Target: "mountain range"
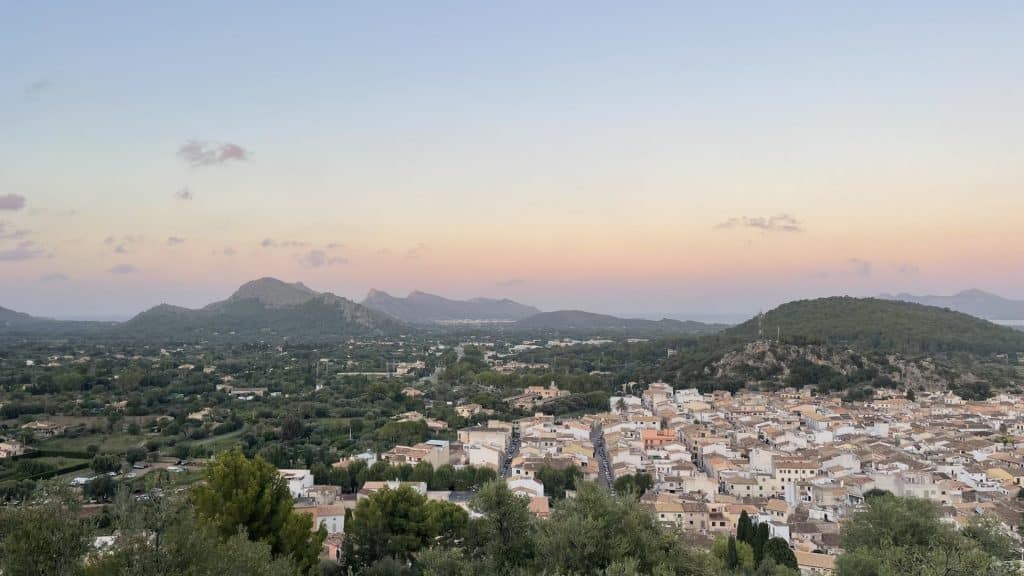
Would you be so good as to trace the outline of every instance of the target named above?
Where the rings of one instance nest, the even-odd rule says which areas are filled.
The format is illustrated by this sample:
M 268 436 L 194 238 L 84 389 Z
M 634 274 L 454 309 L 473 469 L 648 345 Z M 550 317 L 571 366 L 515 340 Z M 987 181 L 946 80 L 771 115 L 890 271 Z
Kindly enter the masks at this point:
M 300 283 L 288 283 L 272 278 L 263 278 L 243 284 L 230 297 L 195 310 L 162 303 L 122 323 L 59 321 L 39 318 L 0 307 L 0 332 L 49 335 L 104 334 L 129 338 L 182 339 L 227 335 L 305 339 L 342 338 L 408 333 L 459 321 L 495 322 L 494 328 L 506 332 L 545 332 L 568 335 L 650 337 L 670 335 L 702 335 L 720 333 L 726 338 L 749 339 L 782 335 L 784 339 L 921 353 L 950 351 L 987 352 L 1024 350 L 1024 334 L 951 309 L 901 301 L 904 295 L 887 299 L 855 298 L 828 298 L 791 302 L 735 327 L 691 321 L 632 319 L 575 310 L 544 311 L 506 299 L 454 300 L 417 291 L 402 299 L 374 290 L 360 303 L 329 293 L 320 293 Z M 973 305 L 975 313 L 1013 318 L 1011 301 L 976 291 L 967 291 L 937 302 L 941 304 Z M 984 306 L 995 301 L 1002 307 Z
M 393 318 L 331 293 L 318 293 L 299 283 L 289 284 L 273 278 L 262 278 L 244 284 L 226 300 L 213 303 L 198 310 L 163 304 L 141 313 L 124 324 L 123 329 L 131 333 L 158 336 L 185 336 L 231 332 L 246 334 L 275 334 L 284 336 L 321 337 L 344 337 L 382 334 L 400 330 L 401 324 Z
M 536 308 L 506 299 L 475 298 L 468 300 L 454 300 L 418 291 L 414 291 L 404 298 L 396 297 L 380 290 L 371 290 L 361 304 L 373 310 L 385 313 L 401 321 L 412 324 L 429 324 L 460 321 L 475 321 L 479 322 L 494 321 L 506 322 L 522 320 L 541 312 Z
M 575 310 L 562 310 L 550 312 L 539 313 L 519 321 L 515 325 L 516 329 L 526 331 L 546 331 L 587 334 L 599 333 L 620 335 L 624 334 L 652 336 L 690 334 L 694 335 L 715 333 L 725 329 L 726 325 L 668 319 L 654 320 L 618 317 Z
M 714 333 L 726 326 L 689 321 L 629 319 L 572 310 L 547 312 L 507 299 L 476 298 L 468 300 L 455 300 L 417 291 L 403 299 L 373 289 L 361 304 L 330 293 L 320 293 L 300 283 L 287 283 L 274 278 L 262 278 L 244 284 L 226 299 L 195 309 L 163 304 L 151 308 L 122 323 L 59 321 L 47 320 L 0 308 L 0 328 L 7 328 L 8 332 L 45 333 L 53 332 L 70 333 L 81 330 L 106 331 L 111 335 L 135 338 L 170 339 L 203 338 L 219 335 L 250 337 L 330 338 L 395 334 L 449 324 L 473 323 L 493 323 L 502 331 L 541 331 L 568 334 L 649 336 Z
M 883 293 L 882 298 L 893 300 L 897 300 L 950 309 L 990 320 L 1011 321 L 1024 321 L 1024 301 L 1009 299 L 977 289 L 971 289 L 962 291 L 950 296 L 924 295 L 915 295 L 904 293 L 892 295 Z

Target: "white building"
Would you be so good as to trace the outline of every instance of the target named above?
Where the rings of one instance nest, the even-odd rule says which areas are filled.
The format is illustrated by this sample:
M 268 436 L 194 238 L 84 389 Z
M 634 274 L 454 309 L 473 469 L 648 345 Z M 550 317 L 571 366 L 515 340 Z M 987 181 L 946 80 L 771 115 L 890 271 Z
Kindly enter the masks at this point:
M 280 469 L 279 474 L 287 481 L 289 490 L 293 498 L 305 497 L 308 491 L 314 487 L 314 478 L 310 470 L 306 469 Z

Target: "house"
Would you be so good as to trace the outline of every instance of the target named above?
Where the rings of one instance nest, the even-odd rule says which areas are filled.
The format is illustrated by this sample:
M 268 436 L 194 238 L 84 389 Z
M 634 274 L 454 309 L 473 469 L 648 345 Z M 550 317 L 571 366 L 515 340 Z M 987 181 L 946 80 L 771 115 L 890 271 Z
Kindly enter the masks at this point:
M 507 447 L 512 435 L 511 430 L 503 428 L 478 426 L 474 427 L 460 429 L 458 433 L 459 441 L 465 445 L 475 444 L 495 446 L 503 452 Z
M 794 552 L 801 575 L 806 576 L 830 576 L 835 573 L 835 557 L 830 555 L 796 550 Z
M 285 479 L 288 484 L 289 491 L 293 498 L 298 498 L 305 497 L 310 489 L 314 487 L 314 478 L 310 470 L 306 469 L 280 469 L 279 474 Z
M 544 487 L 542 483 L 531 478 L 509 478 L 506 482 L 510 491 L 515 494 L 527 497 L 531 497 L 544 496 Z
M 535 496 L 530 498 L 528 509 L 529 511 L 538 517 L 544 519 L 550 517 L 550 507 L 549 498 L 542 496 Z
M 357 500 L 361 500 L 366 498 L 378 491 L 383 489 L 396 490 L 402 487 L 409 487 L 424 496 L 427 494 L 428 489 L 426 482 L 410 482 L 388 481 L 369 481 L 364 483 L 357 496 Z
M 51 422 L 38 420 L 24 424 L 21 428 L 30 432 L 37 438 L 48 438 L 63 435 L 66 429 L 65 426 Z
M 469 444 L 463 446 L 463 451 L 466 455 L 468 464 L 478 467 L 485 466 L 496 470 L 500 470 L 504 455 L 504 450 L 493 445 L 483 444 Z
M 489 415 L 494 414 L 494 410 L 488 409 L 479 404 L 473 403 L 468 403 L 456 407 L 455 410 L 460 417 L 468 419 L 476 415 L 481 414 Z
M 209 407 L 205 407 L 201 409 L 201 410 L 187 414 L 187 420 L 193 420 L 202 421 L 206 419 L 210 415 L 212 411 Z
M 529 386 L 524 390 L 522 394 L 505 399 L 505 402 L 511 404 L 514 408 L 528 409 L 555 399 L 572 395 L 569 391 L 560 390 L 553 381 L 546 389 L 542 386 Z
M 352 463 L 357 460 L 362 460 L 368 468 L 378 461 L 377 454 L 371 451 L 367 451 L 351 457 L 342 458 L 337 462 L 331 465 L 334 469 L 340 469 L 346 468 Z
M 25 450 L 25 446 L 21 443 L 13 440 L 7 440 L 5 441 L 0 441 L 0 458 L 8 458 L 24 454 Z
M 344 533 L 345 509 L 344 505 L 324 505 L 313 508 L 313 531 L 318 530 L 322 526 L 326 528 L 328 534 L 339 534 Z
M 448 441 L 440 440 L 431 440 L 411 447 L 400 445 L 396 446 L 381 456 L 384 460 L 394 465 L 407 464 L 414 465 L 420 462 L 429 462 L 435 469 L 439 467 L 450 463 L 450 445 Z
M 671 443 L 676 441 L 675 433 L 671 430 L 660 430 L 642 429 L 641 436 L 645 450 L 650 450 L 659 448 L 666 444 Z

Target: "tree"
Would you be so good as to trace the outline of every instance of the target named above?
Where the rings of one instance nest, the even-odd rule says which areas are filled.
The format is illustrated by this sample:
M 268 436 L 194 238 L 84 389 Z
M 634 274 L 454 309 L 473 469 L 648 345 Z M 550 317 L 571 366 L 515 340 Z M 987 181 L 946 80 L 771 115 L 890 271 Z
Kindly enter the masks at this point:
M 616 479 L 613 486 L 616 492 L 620 494 L 632 494 L 637 497 L 641 496 L 649 490 L 653 485 L 653 479 L 648 473 L 640 472 L 634 475 L 623 475 Z
M 765 559 L 771 559 L 775 564 L 796 570 L 798 567 L 797 558 L 785 539 L 776 537 L 769 539 L 765 545 L 763 555 Z
M 474 576 L 480 573 L 472 559 L 468 558 L 462 548 L 450 548 L 434 547 L 422 551 L 417 557 L 417 566 L 423 576 Z
M 346 524 L 345 554 L 347 561 L 354 565 L 368 567 L 386 558 L 395 558 L 408 562 L 412 561 L 416 552 L 428 546 L 435 535 L 434 526 L 444 524 L 444 528 L 454 532 L 458 530 L 450 509 L 436 510 L 433 525 L 427 506 L 426 498 L 410 487 L 402 486 L 395 490 L 385 488 L 360 501 Z
M 537 526 L 535 566 L 538 572 L 561 574 L 597 574 L 616 561 L 636 560 L 640 573 L 649 574 L 669 569 L 673 574 L 677 572 L 674 566 L 676 551 L 672 549 L 673 540 L 668 538 L 652 514 L 634 498 L 613 496 L 594 483 L 579 482 L 576 497 L 559 503 L 548 520 Z
M 927 547 L 944 529 L 938 518 L 933 504 L 927 500 L 910 498 L 898 498 L 888 495 L 867 499 L 867 510 L 853 515 L 843 527 L 842 534 L 843 547 L 848 550 L 864 548 L 880 549 L 884 545 L 894 547 Z
M 852 516 L 842 527 L 842 542 L 846 552 L 837 559 L 838 573 L 843 576 L 873 576 L 881 574 L 897 574 L 911 576 L 927 576 L 933 574 L 942 574 L 946 576 L 962 576 L 986 574 L 992 563 L 992 557 L 973 539 L 956 531 L 940 521 L 933 504 L 929 501 L 912 498 L 898 498 L 888 494 L 867 499 L 867 509 Z M 978 526 L 973 534 L 981 540 L 988 540 L 988 536 L 982 536 L 983 526 Z
M 455 479 L 455 468 L 449 464 L 446 464 L 439 467 L 435 470 L 432 478 L 432 482 L 429 486 L 429 490 L 453 490 Z
M 0 507 L 0 571 L 6 576 L 69 576 L 79 573 L 82 558 L 89 545 L 87 538 L 89 533 L 86 524 L 78 518 L 77 504 L 67 496 L 47 498 L 32 506 Z
M 760 522 L 753 526 L 753 535 L 750 543 L 753 550 L 755 565 L 760 565 L 764 558 L 764 548 L 770 537 L 769 525 L 765 522 Z
M 737 540 L 735 540 L 735 548 L 737 557 L 738 567 L 744 570 L 752 570 L 754 566 L 753 550 L 748 543 Z M 714 541 L 711 551 L 712 556 L 716 558 L 724 565 L 728 565 L 728 555 L 729 539 L 724 537 L 719 537 Z
M 739 558 L 736 546 L 736 540 L 733 536 L 729 536 L 727 543 L 726 557 L 725 561 L 727 569 L 734 570 L 739 566 Z
M 863 497 L 866 502 L 869 499 L 881 496 L 892 496 L 892 493 L 886 490 L 881 489 L 877 488 L 872 488 L 864 493 Z
M 465 536 L 469 518 L 468 513 L 455 503 L 431 500 L 426 503 L 427 520 L 429 524 L 429 532 L 435 543 L 442 546 L 449 546 L 461 542 Z
M 258 456 L 251 461 L 237 449 L 222 455 L 204 471 L 206 483 L 194 488 L 193 495 L 197 513 L 215 526 L 222 539 L 226 539 L 238 533 L 239 528 L 244 528 L 250 540 L 267 542 L 275 556 L 293 556 L 304 570 L 315 566 L 326 531 L 322 528 L 317 532 L 312 532 L 312 516 L 292 511 L 292 499 L 285 481 L 273 466 Z
M 554 468 L 544 463 L 536 473 L 536 479 L 544 485 L 545 494 L 556 500 L 564 499 L 566 490 L 575 489 L 576 481 L 583 475 L 575 465 L 571 465 L 563 469 Z
M 433 480 L 434 470 L 433 465 L 428 461 L 422 460 L 414 466 L 409 479 L 415 482 L 423 482 L 428 484 L 429 487 Z
M 281 437 L 286 443 L 300 438 L 304 435 L 305 429 L 302 420 L 298 415 L 293 414 L 286 417 L 283 422 L 281 428 Z
M 473 499 L 472 508 L 483 516 L 470 522 L 467 538 L 472 556 L 481 560 L 484 569 L 482 573 L 502 575 L 513 573 L 519 566 L 529 565 L 534 556 L 534 519 L 528 508 L 527 500 L 514 495 L 503 482 L 495 481 L 483 486 Z
M 125 459 L 131 464 L 134 464 L 139 461 L 145 459 L 147 453 L 144 448 L 138 447 L 132 447 L 127 450 Z
M 83 487 L 83 492 L 86 497 L 101 500 L 108 500 L 113 497 L 117 489 L 117 484 L 113 478 L 105 474 L 103 474 L 94 478 Z
M 110 454 L 98 454 L 91 460 L 91 468 L 98 474 L 105 474 L 109 472 L 115 472 L 120 470 L 121 466 L 121 460 L 116 455 Z
M 742 510 L 737 525 L 737 531 L 736 535 L 738 541 L 750 544 L 753 538 L 753 524 L 746 510 Z
M 481 487 L 487 483 L 495 480 L 498 478 L 497 473 L 494 469 L 487 466 L 480 466 L 475 468 L 474 482 L 474 486 Z
M 961 532 L 963 536 L 973 541 L 990 556 L 1002 561 L 1014 560 L 1019 557 L 1019 549 L 1010 534 L 1003 528 L 1003 524 L 997 517 L 990 515 L 979 515 L 971 518 L 968 524 Z
M 112 550 L 91 560 L 86 569 L 87 576 L 133 576 L 137 574 L 164 576 L 183 574 L 198 576 L 250 575 L 257 576 L 299 576 L 299 569 L 290 557 L 273 557 L 269 544 L 262 541 L 251 541 L 242 531 L 223 541 L 219 538 L 215 527 L 209 523 L 198 520 L 187 503 L 175 500 L 161 500 L 142 503 L 127 498 L 114 504 L 116 512 L 114 520 L 118 535 Z

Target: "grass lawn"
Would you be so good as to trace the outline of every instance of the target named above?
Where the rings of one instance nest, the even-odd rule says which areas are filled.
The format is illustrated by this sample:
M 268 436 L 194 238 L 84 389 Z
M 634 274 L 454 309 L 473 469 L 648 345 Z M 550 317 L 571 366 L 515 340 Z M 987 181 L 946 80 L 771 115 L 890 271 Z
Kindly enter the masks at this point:
M 54 469 L 58 469 L 83 463 L 88 463 L 88 460 L 84 460 L 61 457 L 41 457 L 30 460 L 33 465 L 46 465 Z M 17 466 L 6 466 L 0 470 L 0 481 L 14 480 L 18 480 L 24 477 L 24 474 L 20 473 Z M 86 470 L 80 470 L 58 477 L 69 476 L 71 477 L 83 475 L 90 475 L 92 471 Z
M 89 445 L 98 445 L 101 452 L 108 452 L 123 453 L 129 448 L 142 445 L 148 437 L 141 435 L 132 435 L 120 433 L 96 435 L 84 435 L 74 438 L 56 438 L 47 440 L 33 446 L 40 449 L 79 451 L 84 452 Z
M 206 438 L 200 440 L 192 441 L 179 442 L 179 445 L 196 446 L 203 446 L 209 448 L 215 454 L 221 452 L 227 451 L 240 444 L 240 440 L 245 428 L 225 434 Z M 170 453 L 173 448 L 168 447 L 162 451 Z

